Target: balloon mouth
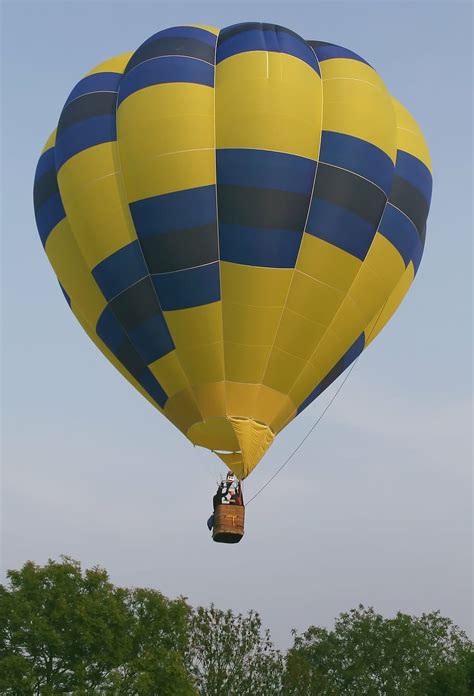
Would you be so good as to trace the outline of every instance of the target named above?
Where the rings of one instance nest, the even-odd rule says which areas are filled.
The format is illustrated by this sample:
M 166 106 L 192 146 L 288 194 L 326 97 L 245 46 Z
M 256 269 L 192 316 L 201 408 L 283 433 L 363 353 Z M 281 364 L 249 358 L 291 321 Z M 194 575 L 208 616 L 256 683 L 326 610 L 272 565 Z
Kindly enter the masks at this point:
M 244 475 L 245 469 L 243 459 L 243 454 L 241 451 L 233 452 L 226 452 L 214 450 L 213 449 L 213 453 L 217 455 L 225 464 L 237 477 L 241 481 L 246 476 Z
M 226 416 L 213 418 L 194 424 L 187 433 L 188 438 L 196 445 L 209 449 L 216 454 L 237 477 L 241 480 L 248 476 L 264 455 L 272 443 L 275 435 L 272 429 L 268 426 L 251 418 Z

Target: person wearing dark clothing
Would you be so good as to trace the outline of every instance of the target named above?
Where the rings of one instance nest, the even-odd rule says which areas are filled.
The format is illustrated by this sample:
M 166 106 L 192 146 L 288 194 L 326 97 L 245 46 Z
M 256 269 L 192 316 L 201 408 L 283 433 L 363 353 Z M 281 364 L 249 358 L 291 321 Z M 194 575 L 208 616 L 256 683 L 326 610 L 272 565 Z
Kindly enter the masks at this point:
M 214 514 L 217 506 L 222 504 L 225 505 L 243 505 L 243 496 L 240 482 L 232 472 L 228 472 L 226 479 L 221 481 L 217 491 L 213 498 L 213 509 L 214 511 L 207 521 L 208 530 L 212 531 L 214 522 Z

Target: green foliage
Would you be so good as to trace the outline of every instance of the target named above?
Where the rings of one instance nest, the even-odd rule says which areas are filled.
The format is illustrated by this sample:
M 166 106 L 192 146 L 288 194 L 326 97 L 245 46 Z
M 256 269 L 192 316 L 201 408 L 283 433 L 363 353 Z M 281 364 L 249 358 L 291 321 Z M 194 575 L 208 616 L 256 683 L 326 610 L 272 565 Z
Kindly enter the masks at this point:
M 311 626 L 303 635 L 294 634 L 294 645 L 287 653 L 283 692 L 284 696 L 378 696 L 382 694 L 386 696 L 468 696 L 473 693 L 469 686 L 469 667 L 472 663 L 472 644 L 464 633 L 437 612 L 414 617 L 399 613 L 392 619 L 385 619 L 371 608 L 360 607 L 340 615 L 333 630 Z
M 268 630 L 263 631 L 260 616 L 251 610 L 247 615 L 235 614 L 231 610 L 223 611 L 211 605 L 210 609 L 198 608 L 194 614 L 192 628 L 192 642 L 189 655 L 190 670 L 194 676 L 200 693 L 209 696 L 260 696 L 280 693 L 282 662 L 279 652 L 274 649 Z
M 126 590 L 112 586 L 105 570 L 98 568 L 89 569 L 82 573 L 80 564 L 64 557 L 60 563 L 52 561 L 42 567 L 28 561 L 20 571 L 8 571 L 9 587 L 0 586 L 0 692 L 5 695 L 36 694 L 122 694 L 153 695 L 158 691 L 165 696 L 183 696 L 196 693 L 182 661 L 189 639 L 189 607 L 183 599 L 170 601 L 154 590 Z
M 332 630 L 311 625 L 303 634 L 294 633 L 294 644 L 284 657 L 274 648 L 268 630 L 263 629 L 259 614 L 253 611 L 243 615 L 213 607 L 192 609 L 182 597 L 171 601 L 154 589 L 127 589 L 115 587 L 101 567 L 82 571 L 80 564 L 66 556 L 59 562 L 50 561 L 42 567 L 28 561 L 21 570 L 8 572 L 9 586 L 0 586 L 0 694 L 7 696 L 50 696 L 63 693 L 72 696 L 328 696 L 472 696 L 474 692 L 474 649 L 466 634 L 437 612 L 415 617 L 400 613 L 390 620 L 363 606 L 339 615 Z

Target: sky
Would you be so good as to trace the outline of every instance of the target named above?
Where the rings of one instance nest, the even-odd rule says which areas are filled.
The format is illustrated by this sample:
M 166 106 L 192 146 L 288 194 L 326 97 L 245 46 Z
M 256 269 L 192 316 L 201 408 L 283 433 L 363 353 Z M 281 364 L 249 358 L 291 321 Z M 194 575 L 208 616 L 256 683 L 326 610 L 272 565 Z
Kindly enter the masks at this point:
M 193 605 L 211 604 L 244 612 L 256 608 L 280 648 L 291 644 L 291 628 L 302 631 L 312 624 L 331 626 L 335 615 L 363 603 L 390 617 L 398 610 L 415 614 L 438 609 L 467 631 L 472 632 L 472 95 L 472 4 L 468 2 L 243 2 L 16 2 L 3 2 L 2 81 L 2 320 L 3 326 L 1 552 L 2 572 L 31 560 L 41 563 L 65 553 L 87 566 L 103 565 L 117 585 L 154 587 L 171 597 L 185 595 Z M 284 470 L 247 508 L 246 535 L 238 547 L 212 543 L 205 525 L 222 465 L 209 451 L 194 447 L 120 376 L 87 338 L 64 301 L 37 234 L 32 205 L 33 176 L 38 156 L 73 85 L 93 66 L 110 57 L 134 49 L 159 29 L 188 22 L 224 27 L 240 21 L 265 21 L 285 25 L 307 38 L 341 44 L 364 56 L 380 73 L 390 91 L 410 110 L 422 127 L 433 158 L 434 188 L 424 257 L 416 281 L 397 314 L 361 358 L 322 421 Z M 338 381 L 283 431 L 244 487 L 248 500 L 270 477 L 305 436 L 338 387 Z

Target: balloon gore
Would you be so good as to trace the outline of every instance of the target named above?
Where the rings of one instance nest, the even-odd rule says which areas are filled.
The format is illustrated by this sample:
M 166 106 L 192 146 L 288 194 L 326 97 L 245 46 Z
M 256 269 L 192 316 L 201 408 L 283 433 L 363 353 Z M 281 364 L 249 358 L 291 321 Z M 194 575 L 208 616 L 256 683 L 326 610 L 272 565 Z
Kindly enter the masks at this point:
M 92 69 L 72 90 L 38 162 L 34 187 L 35 214 L 41 240 L 70 308 L 95 344 L 134 387 L 194 444 L 213 450 L 241 480 L 253 470 L 279 432 L 343 372 L 388 322 L 410 287 L 421 261 L 432 186 L 430 154 L 420 129 L 406 109 L 392 97 L 374 68 L 353 51 L 327 42 L 307 41 L 291 30 L 273 24 L 243 23 L 220 30 L 205 26 L 178 26 L 155 33 L 134 52 L 117 56 Z

